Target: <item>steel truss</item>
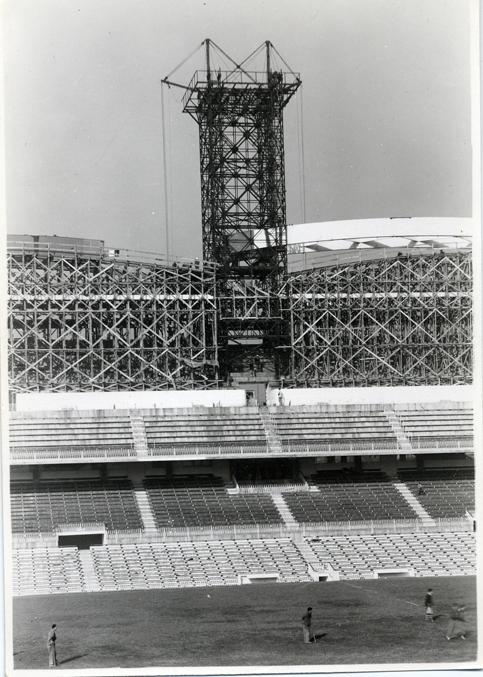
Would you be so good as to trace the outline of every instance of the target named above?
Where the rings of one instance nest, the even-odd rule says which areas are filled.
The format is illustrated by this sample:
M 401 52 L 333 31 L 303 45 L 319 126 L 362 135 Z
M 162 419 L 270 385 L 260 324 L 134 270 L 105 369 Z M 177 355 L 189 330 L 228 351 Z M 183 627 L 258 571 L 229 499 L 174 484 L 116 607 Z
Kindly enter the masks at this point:
M 290 325 L 289 340 L 284 348 L 287 362 L 287 385 L 294 387 L 457 384 L 470 383 L 472 379 L 472 253 L 439 253 L 435 255 L 400 255 L 394 258 L 328 268 L 289 277 L 280 291 L 285 301 L 285 317 Z
M 278 357 L 279 353 L 277 349 L 283 341 L 286 331 L 282 299 L 278 292 L 278 287 L 271 285 L 267 280 L 263 281 L 246 280 L 242 278 L 238 280 L 232 279 L 220 281 L 218 292 L 219 317 L 218 330 L 218 342 L 220 353 L 220 364 L 224 378 L 229 378 L 232 371 L 247 370 L 249 363 L 255 359 L 262 360 L 266 368 L 270 365 L 270 370 L 278 374 L 279 370 Z
M 218 388 L 217 308 L 215 266 L 198 264 L 177 266 L 109 257 L 106 252 L 60 251 L 52 245 L 11 248 L 8 255 L 9 297 L 8 319 L 10 388 L 12 392 L 49 391 L 133 390 Z
M 272 46 L 266 42 L 266 72 L 248 72 L 238 65 L 231 71 L 212 72 L 210 66 L 210 41 L 206 41 L 206 71 L 195 73 L 184 98 L 184 112 L 188 112 L 199 124 L 204 259 L 218 263 L 227 275 L 242 275 L 260 279 L 270 275 L 275 277 L 286 272 L 286 215 L 283 125 L 283 109 L 300 85 L 298 75 L 271 70 L 270 61 Z

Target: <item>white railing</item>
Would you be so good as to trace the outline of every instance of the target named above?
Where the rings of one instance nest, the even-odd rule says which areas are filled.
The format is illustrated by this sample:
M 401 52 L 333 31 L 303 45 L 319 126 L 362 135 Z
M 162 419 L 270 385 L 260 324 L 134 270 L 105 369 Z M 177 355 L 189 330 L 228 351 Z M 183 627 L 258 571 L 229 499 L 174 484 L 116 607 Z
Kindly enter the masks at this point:
M 10 450 L 10 461 L 30 460 L 34 461 L 47 460 L 57 460 L 61 461 L 66 459 L 70 460 L 100 458 L 107 459 L 132 457 L 136 458 L 137 454 L 133 446 L 116 447 L 72 448 L 45 448 L 41 449 L 27 448 L 18 448 L 12 447 Z
M 252 454 L 265 454 L 270 455 L 267 444 L 256 444 L 240 445 L 236 444 L 216 445 L 208 445 L 161 446 L 149 446 L 148 451 L 149 456 L 193 456 L 222 456 L 226 454 L 237 454 L 241 455 Z
M 471 524 L 465 517 L 460 518 L 443 518 L 435 519 L 433 525 L 427 525 L 421 520 L 377 520 L 304 523 L 289 526 L 285 524 L 273 525 L 237 525 L 221 527 L 193 527 L 165 528 L 159 529 L 154 532 L 146 532 L 142 530 L 118 531 L 107 532 L 106 539 L 106 544 L 120 543 L 143 543 L 212 540 L 226 540 L 272 538 L 288 538 L 300 536 L 311 536 L 357 534 L 424 533 L 469 532 L 473 529 Z
M 474 440 L 472 437 L 464 438 L 443 438 L 435 439 L 408 435 L 409 441 L 413 450 L 435 449 L 440 450 L 444 450 L 473 451 L 474 449 Z
M 79 532 L 79 533 L 91 531 L 104 532 L 106 531 L 106 527 L 104 523 L 98 522 L 94 523 L 85 522 L 87 523 L 71 523 L 59 524 L 54 531 L 58 534 L 62 532 Z
M 289 526 L 285 524 L 273 525 L 236 525 L 221 527 L 195 527 L 163 528 L 152 531 L 138 529 L 106 531 L 104 545 L 174 542 L 205 541 L 276 538 L 290 538 L 330 536 L 353 534 L 374 534 L 449 533 L 473 532 L 473 523 L 463 516 L 462 518 L 439 518 L 434 520 L 434 524 L 429 525 L 420 520 L 378 520 L 305 523 Z M 57 547 L 57 534 L 50 533 L 37 533 L 13 534 L 11 540 L 13 549 L 49 547 Z
M 284 484 L 280 483 L 276 484 L 264 483 L 266 484 L 254 485 L 247 485 L 239 484 L 239 493 L 252 494 L 267 493 L 271 494 L 275 493 L 294 492 L 305 492 L 309 491 L 309 486 L 305 483 L 290 483 Z

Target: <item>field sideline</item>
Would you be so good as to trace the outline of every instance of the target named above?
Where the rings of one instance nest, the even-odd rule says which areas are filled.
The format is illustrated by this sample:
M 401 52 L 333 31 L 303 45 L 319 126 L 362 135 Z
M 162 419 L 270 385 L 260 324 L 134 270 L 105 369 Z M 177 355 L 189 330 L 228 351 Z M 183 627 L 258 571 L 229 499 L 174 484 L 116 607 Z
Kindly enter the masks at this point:
M 49 627 L 55 621 L 58 625 L 57 651 L 60 669 L 234 666 L 395 664 L 402 663 L 458 663 L 476 660 L 476 577 L 411 578 L 325 583 L 285 584 L 89 593 L 20 597 L 13 600 L 14 665 L 16 669 L 43 669 L 48 667 L 46 640 Z M 454 603 L 467 605 L 467 640 L 445 640 L 449 608 Z M 313 630 L 320 640 L 315 644 L 303 644 L 301 618 L 307 606 L 313 606 Z M 434 589 L 436 622 L 432 624 L 425 622 L 424 595 L 428 586 Z

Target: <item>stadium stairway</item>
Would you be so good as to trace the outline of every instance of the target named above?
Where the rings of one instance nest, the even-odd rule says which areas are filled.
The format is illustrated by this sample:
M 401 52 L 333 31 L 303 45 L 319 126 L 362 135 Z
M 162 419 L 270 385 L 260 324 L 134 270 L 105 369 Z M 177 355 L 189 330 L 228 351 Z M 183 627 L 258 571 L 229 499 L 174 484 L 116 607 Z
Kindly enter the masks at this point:
M 78 552 L 85 592 L 93 592 L 102 590 L 98 577 L 94 568 L 93 557 L 90 549 L 83 549 Z
M 274 492 L 270 494 L 272 499 L 280 514 L 283 520 L 286 525 L 291 526 L 298 527 L 298 522 L 294 518 L 285 501 L 282 495 Z
M 142 455 L 146 456 L 148 453 L 148 444 L 144 421 L 142 413 L 138 409 L 130 410 L 130 421 L 135 450 L 138 455 L 142 456 Z
M 399 480 L 395 480 L 394 483 L 395 488 L 397 489 L 408 503 L 414 510 L 423 523 L 423 527 L 428 525 L 432 526 L 435 525 L 435 521 L 428 513 L 406 485 Z
M 405 432 L 401 422 L 399 418 L 393 409 L 388 407 L 383 410 L 396 436 L 399 446 L 404 453 L 409 453 L 413 450 L 410 442 Z
M 283 452 L 282 442 L 275 423 L 267 407 L 259 407 L 258 409 L 267 440 L 267 444 L 270 452 L 277 453 Z
M 157 526 L 148 496 L 146 490 L 143 485 L 134 485 L 133 488 L 136 501 L 141 517 L 143 524 L 143 528 L 148 531 L 152 530 L 157 531 Z

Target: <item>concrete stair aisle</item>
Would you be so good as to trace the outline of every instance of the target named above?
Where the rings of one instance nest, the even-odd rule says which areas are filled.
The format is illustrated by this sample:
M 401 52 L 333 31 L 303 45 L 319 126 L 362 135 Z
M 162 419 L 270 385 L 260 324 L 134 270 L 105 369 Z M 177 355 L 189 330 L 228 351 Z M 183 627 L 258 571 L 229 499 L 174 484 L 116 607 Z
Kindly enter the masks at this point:
M 405 484 L 398 480 L 395 480 L 394 483 L 395 488 L 400 492 L 410 506 L 414 509 L 418 516 L 423 522 L 423 525 L 430 525 L 432 526 L 436 524 L 435 521 L 427 512 Z
M 89 592 L 100 591 L 101 589 L 100 583 L 96 572 L 94 566 L 93 558 L 90 549 L 79 550 L 79 559 L 81 566 L 84 589 L 85 592 Z
M 157 526 L 148 496 L 146 491 L 142 485 L 134 485 L 134 493 L 135 497 L 142 520 L 144 529 L 148 531 L 157 530 Z
M 273 501 L 280 513 L 283 520 L 286 525 L 290 526 L 299 527 L 297 522 L 292 515 L 284 499 L 282 494 L 278 493 L 271 493 L 270 495 Z
M 405 453 L 412 453 L 412 447 L 408 437 L 407 437 L 399 418 L 395 412 L 392 408 L 385 408 L 384 412 L 396 436 L 400 449 Z
M 148 444 L 144 421 L 143 414 L 138 410 L 134 409 L 130 411 L 130 420 L 132 433 L 134 444 L 134 448 L 137 454 L 147 456 L 148 452 Z
M 268 408 L 258 408 L 261 420 L 267 440 L 268 447 L 270 452 L 279 453 L 283 452 L 282 442 Z

